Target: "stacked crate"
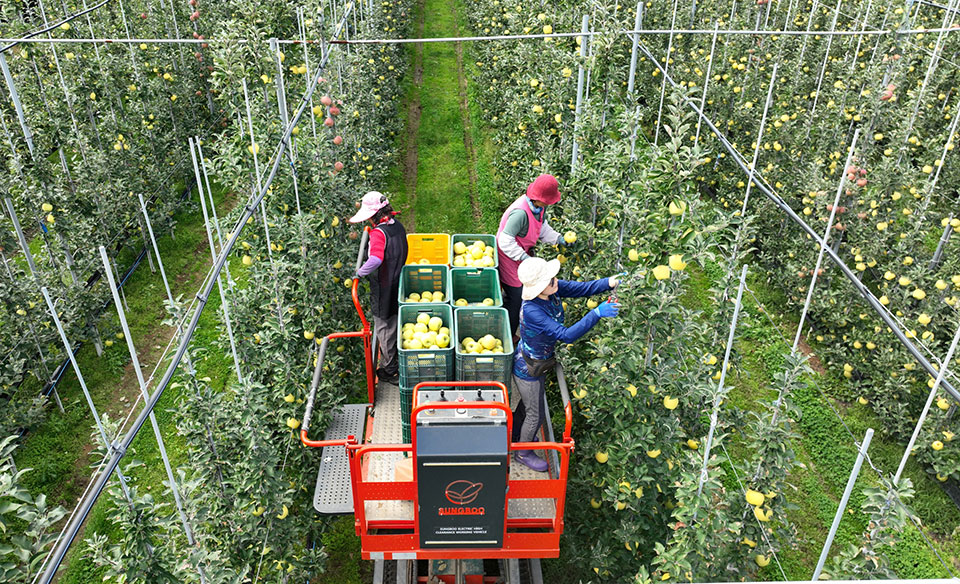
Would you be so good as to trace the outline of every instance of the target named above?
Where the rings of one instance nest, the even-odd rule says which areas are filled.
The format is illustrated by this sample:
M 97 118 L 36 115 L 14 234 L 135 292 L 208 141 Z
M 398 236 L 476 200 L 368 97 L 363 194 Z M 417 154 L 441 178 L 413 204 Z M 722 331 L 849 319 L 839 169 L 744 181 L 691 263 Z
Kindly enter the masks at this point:
M 400 370 L 400 400 L 403 441 L 409 443 L 411 438 L 411 417 L 414 387 L 426 381 L 500 381 L 509 387 L 514 351 L 507 310 L 503 308 L 497 265 L 496 243 L 494 235 L 470 234 L 409 234 L 407 263 L 402 270 L 399 290 L 398 347 Z M 413 333 L 404 331 L 404 323 L 417 322 L 418 316 L 429 323 L 429 318 L 438 317 L 449 331 L 449 346 L 434 349 L 411 343 Z M 477 240 L 493 250 L 494 267 L 449 267 L 461 244 L 470 248 Z M 471 338 L 480 343 L 488 335 L 500 340 L 499 346 L 462 347 L 464 339 Z M 430 293 L 424 301 L 423 292 Z

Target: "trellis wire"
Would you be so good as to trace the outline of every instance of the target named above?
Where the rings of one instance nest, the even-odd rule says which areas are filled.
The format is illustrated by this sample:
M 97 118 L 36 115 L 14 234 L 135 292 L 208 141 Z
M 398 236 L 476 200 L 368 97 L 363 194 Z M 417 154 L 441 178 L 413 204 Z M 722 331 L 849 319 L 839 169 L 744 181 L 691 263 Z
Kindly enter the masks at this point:
M 304 40 L 296 39 L 277 39 L 278 44 L 319 44 L 323 43 L 349 45 L 430 43 L 447 42 L 472 42 L 522 40 L 586 36 L 590 37 L 605 33 L 589 32 L 585 35 L 580 32 L 555 33 L 546 34 L 497 35 L 481 36 L 406 38 Z M 203 39 L 183 38 L 65 38 L 61 39 L 23 38 L 0 38 L 0 42 L 12 42 L 80 44 L 92 43 L 111 44 L 201 44 L 205 43 L 212 44 L 260 44 L 269 42 L 262 39 L 249 39 L 207 38 Z M 899 31 L 880 29 L 857 31 L 819 31 L 748 29 L 725 29 L 717 31 L 720 36 L 739 35 L 784 37 L 791 36 L 864 36 L 950 32 L 960 32 L 958 28 L 936 28 Z M 661 35 L 696 34 L 711 35 L 714 31 L 710 29 L 670 29 L 618 30 L 617 34 L 632 35 Z
M 68 524 L 66 539 L 61 540 L 49 556 L 50 560 L 45 569 L 39 576 L 39 581 L 49 584 L 52 580 L 70 545 L 75 538 L 80 528 L 119 462 L 123 454 L 136 436 L 172 379 L 186 350 L 191 338 L 199 323 L 200 316 L 210 294 L 215 276 L 212 276 L 206 283 L 201 294 L 197 296 L 198 304 L 191 318 L 190 324 L 155 392 L 144 405 L 144 410 L 139 414 L 132 427 L 122 441 L 117 451 L 112 455 L 105 471 L 96 480 L 93 488 L 88 496 L 84 498 L 77 513 Z M 256 199 L 247 205 L 228 241 L 210 271 L 210 275 L 219 274 L 225 263 L 226 257 L 239 237 L 246 222 L 266 195 L 266 190 L 275 178 L 278 170 L 293 127 L 301 117 L 309 99 L 319 83 L 319 75 L 329 58 L 329 51 L 321 61 L 317 74 L 312 80 L 293 117 L 277 147 L 272 168 L 267 178 L 267 186 L 261 189 Z M 342 19 L 336 28 L 335 37 L 339 35 L 343 25 Z M 348 15 L 352 3 L 347 9 Z
M 881 317 L 895 335 L 899 341 L 932 376 L 936 371 L 927 360 L 916 348 L 899 328 L 895 326 L 895 322 L 888 318 L 880 303 L 870 290 L 862 284 L 834 250 L 827 248 L 827 252 L 833 261 L 860 294 Z M 773 189 L 765 185 L 762 175 L 756 175 L 759 179 L 758 188 L 814 241 L 820 243 L 820 238 Z M 682 96 L 682 101 L 704 119 L 723 146 L 730 153 L 734 163 L 743 171 L 749 173 L 747 165 L 742 156 L 730 143 L 707 115 L 688 99 Z M 641 49 L 656 67 L 663 71 L 663 67 L 641 42 Z M 945 384 L 947 391 L 960 401 L 960 393 L 951 385 Z M 671 84 L 676 88 L 676 83 L 670 78 Z

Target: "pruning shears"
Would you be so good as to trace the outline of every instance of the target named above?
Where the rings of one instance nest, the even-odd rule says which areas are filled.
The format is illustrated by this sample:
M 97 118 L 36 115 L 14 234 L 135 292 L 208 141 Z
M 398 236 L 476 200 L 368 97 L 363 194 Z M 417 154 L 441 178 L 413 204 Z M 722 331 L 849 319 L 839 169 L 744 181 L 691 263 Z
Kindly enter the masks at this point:
M 642 278 L 639 273 L 641 271 L 638 269 L 632 272 L 624 271 L 620 272 L 615 276 L 619 276 L 619 281 L 617 287 L 613 292 L 608 299 L 612 302 L 617 302 L 617 290 L 626 287 L 631 287 L 637 284 Z

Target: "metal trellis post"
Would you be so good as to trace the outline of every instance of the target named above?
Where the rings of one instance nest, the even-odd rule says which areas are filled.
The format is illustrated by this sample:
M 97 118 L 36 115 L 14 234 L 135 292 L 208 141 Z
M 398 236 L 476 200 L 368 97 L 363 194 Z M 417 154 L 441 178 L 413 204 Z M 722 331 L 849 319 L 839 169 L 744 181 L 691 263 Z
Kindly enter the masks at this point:
M 704 451 L 703 459 L 696 497 L 700 497 L 707 475 L 708 462 L 718 417 L 719 406 L 724 392 L 724 382 L 734 339 L 735 332 L 741 306 L 742 297 L 745 285 L 748 268 L 746 264 L 742 268 L 739 286 L 727 341 L 723 363 L 721 369 L 721 373 L 716 392 L 714 396 L 712 413 L 710 419 L 710 425 Z M 698 516 L 695 510 L 694 519 Z
M 667 49 L 664 63 L 663 80 L 661 86 L 658 114 L 655 129 L 654 146 L 658 146 L 659 130 L 662 117 L 662 113 L 666 90 L 667 80 L 667 75 L 669 71 L 669 66 L 671 58 L 672 46 L 674 35 L 674 30 L 676 27 L 676 18 L 678 6 L 678 0 L 674 0 L 670 31 L 668 37 Z
M 59 334 L 82 391 L 87 402 L 104 446 L 109 450 L 113 448 L 112 441 L 106 432 L 75 357 L 74 351 L 69 341 L 48 291 L 46 287 L 41 287 L 41 291 Z M 125 478 L 119 468 L 117 473 L 121 488 L 129 505 L 133 505 Z
M 941 365 L 936 378 L 915 427 L 893 479 L 894 484 L 898 483 L 906 464 L 915 445 L 921 429 L 943 380 L 960 339 L 960 327 L 958 327 L 945 358 Z
M 110 260 L 104 247 L 100 245 L 99 250 L 118 315 L 132 361 L 132 365 L 143 397 L 145 408 L 149 404 L 150 398 L 137 355 L 136 348 L 125 317 L 125 313 L 110 266 Z M 149 416 L 157 442 L 159 450 L 183 528 L 190 546 L 194 546 L 196 543 L 184 509 L 176 479 L 169 460 L 160 428 L 152 411 Z M 205 583 L 205 576 L 202 569 L 198 566 L 201 582 Z
M 575 110 L 574 126 L 570 173 L 572 176 L 574 174 L 579 150 L 576 131 L 581 113 L 584 90 L 585 78 L 585 72 L 584 63 L 580 63 L 578 78 L 577 96 Z M 589 16 L 585 14 L 582 19 L 580 55 L 582 59 L 586 59 L 589 27 Z
M 228 302 L 221 280 L 218 273 L 217 280 L 217 284 L 221 299 L 221 307 L 223 314 L 225 327 L 229 338 L 232 354 L 234 361 L 238 382 L 242 384 L 243 380 L 229 313 Z M 194 169 L 197 176 L 198 187 L 200 190 L 200 199 L 204 222 L 211 254 L 213 260 L 215 263 L 218 256 L 210 227 L 205 197 L 203 191 L 199 169 L 194 148 L 194 141 L 190 137 L 189 142 Z
M 710 55 L 708 59 L 707 68 L 704 80 L 704 85 L 701 98 L 700 110 L 703 110 L 706 105 L 706 100 L 708 89 L 710 82 L 710 77 L 715 56 L 715 50 L 719 26 L 719 20 L 715 21 L 714 31 L 712 37 Z M 702 120 L 698 115 L 694 144 L 698 145 L 702 124 Z M 776 78 L 773 75 L 771 82 Z M 771 100 L 768 97 L 767 104 Z M 766 105 L 765 110 L 766 113 Z
M 829 532 L 820 556 L 814 573 L 811 579 L 814 582 L 818 581 L 830 550 L 830 548 L 857 479 L 861 467 L 872 439 L 874 432 L 873 428 L 868 428 L 863 443 L 859 445 L 858 455 L 852 470 Z
M 833 204 L 824 234 L 822 238 L 817 261 L 813 271 L 810 284 L 805 302 L 798 325 L 796 334 L 791 351 L 796 352 L 802 332 L 805 319 L 809 309 L 818 275 L 833 226 L 833 222 L 835 217 L 847 175 L 859 136 L 860 129 L 857 129 L 854 134 L 841 175 Z
M 6 197 L 5 200 L 11 220 L 15 229 L 22 250 L 32 275 L 35 279 L 37 276 L 37 268 L 20 224 L 12 201 L 10 197 Z
M 20 125 L 31 155 L 34 155 L 34 151 L 33 134 L 26 120 L 22 105 L 15 84 L 14 80 L 10 72 L 3 53 L 0 53 L 0 68 L 4 77 L 17 114 Z
M 177 321 L 177 325 L 178 333 L 182 336 L 184 332 L 180 320 L 180 311 L 176 306 L 163 264 L 156 239 L 152 228 L 152 224 L 142 195 L 138 195 L 141 209 L 147 229 L 148 234 L 154 251 L 161 276 L 171 308 L 174 312 L 174 317 Z M 187 371 L 193 373 L 194 369 L 188 352 L 185 356 Z
M 762 148 L 762 140 L 769 108 L 772 101 L 772 96 L 777 77 L 777 73 L 779 62 L 773 64 L 773 66 L 766 99 L 756 140 L 756 144 L 748 178 L 746 189 L 740 215 L 745 216 L 750 193 L 754 182 L 754 175 L 756 171 L 760 149 Z
M 638 53 L 639 35 L 635 34 L 632 37 L 632 48 L 627 93 L 633 94 L 635 85 L 635 81 Z M 644 2 L 641 0 L 637 5 L 634 30 L 640 30 L 642 22 Z

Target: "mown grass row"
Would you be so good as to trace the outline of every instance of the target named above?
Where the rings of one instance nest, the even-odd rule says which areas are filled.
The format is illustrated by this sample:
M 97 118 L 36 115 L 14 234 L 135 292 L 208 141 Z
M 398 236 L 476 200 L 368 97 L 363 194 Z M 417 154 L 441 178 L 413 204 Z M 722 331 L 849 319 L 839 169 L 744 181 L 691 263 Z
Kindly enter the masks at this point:
M 882 429 L 882 425 L 868 407 L 841 402 L 835 385 L 842 382 L 829 374 L 812 376 L 810 386 L 791 396 L 801 413 L 794 426 L 801 436 L 794 446 L 801 468 L 793 473 L 795 492 L 785 494 L 798 507 L 788 516 L 798 532 L 798 548 L 779 553 L 779 559 L 788 578 L 800 580 L 810 578 L 857 454 L 856 446 L 844 426 L 860 441 L 868 428 Z M 774 377 L 782 368 L 796 329 L 796 317 L 789 313 L 783 295 L 768 285 L 760 269 L 754 267 L 748 281 L 749 292 L 744 294 L 744 311 L 737 329 L 735 353 L 740 359 L 738 375 L 727 380 L 734 385 L 727 403 L 746 412 L 757 411 L 759 401 L 775 399 L 777 394 Z M 903 476 L 911 478 L 917 494 L 908 504 L 918 515 L 926 533 L 946 561 L 955 563 L 960 551 L 951 534 L 960 522 L 960 510 L 917 463 L 910 461 Z M 885 554 L 900 578 L 924 578 L 947 577 L 946 572 L 917 529 L 911 525 L 901 535 L 899 543 Z M 876 472 L 865 463 L 832 547 L 834 552 L 845 546 L 858 543 L 867 526 L 860 507 L 864 500 L 862 489 L 880 484 Z M 722 266 L 708 265 L 693 272 L 685 302 L 691 308 L 712 312 L 708 289 L 721 278 Z M 898 442 L 877 432 L 869 451 L 873 463 L 889 479 L 899 462 L 903 447 Z M 735 459 L 743 452 L 735 437 L 727 442 L 731 457 Z M 730 466 L 725 464 L 727 488 L 739 488 Z M 779 570 L 772 564 L 761 573 L 773 580 L 781 579 Z M 835 413 L 833 407 L 842 415 L 842 423 Z
M 90 450 L 94 422 L 72 369 L 63 376 L 59 389 L 66 411 L 62 414 L 52 408 L 45 422 L 27 436 L 15 455 L 18 467 L 35 469 L 24 477 L 30 492 L 47 494 L 51 502 L 73 509 L 94 469 L 83 464 Z M 121 387 L 121 381 L 131 362 L 125 341 L 114 337 L 121 328 L 111 305 L 106 314 L 113 314 L 112 325 L 101 327 L 101 333 L 114 344 L 98 356 L 92 344 L 85 345 L 77 354 L 79 366 L 99 412 L 113 420 L 122 419 L 133 405 L 139 390 L 131 370 L 126 377 L 127 387 Z M 175 216 L 177 223 L 173 238 L 169 233 L 157 233 L 160 252 L 174 295 L 188 298 L 197 291 L 211 263 L 197 192 L 193 190 L 187 205 Z M 159 272 L 153 274 L 144 261 L 123 288 L 128 308 L 126 315 L 139 356 L 165 348 L 173 329 L 161 323 L 167 317 L 166 294 Z M 213 294 L 203 314 L 192 343 L 208 348 L 204 360 L 196 364 L 200 376 L 210 376 L 220 388 L 228 382 L 232 374 L 230 357 L 217 349 L 215 343 L 220 334 L 220 297 Z M 136 482 L 163 501 L 166 477 L 152 430 L 146 425 L 133 443 L 134 458 L 145 463 L 136 473 Z M 187 462 L 184 442 L 177 434 L 173 410 L 180 399 L 179 388 L 170 388 L 164 394 L 155 411 L 172 465 L 176 467 Z M 62 583 L 87 583 L 100 580 L 100 571 L 84 554 L 86 545 L 78 540 L 71 549 L 60 577 Z M 83 535 L 87 537 L 96 532 L 115 537 L 120 534 L 107 518 L 108 502 L 103 497 L 92 510 Z M 215 189 L 214 199 L 221 212 L 233 204 L 232 196 Z M 128 250 L 118 258 L 119 265 L 130 265 L 134 253 Z M 144 376 L 148 377 L 151 369 L 144 367 Z M 24 387 L 23 391 L 34 391 L 40 388 Z M 130 399 L 121 402 L 121 393 Z M 162 375 L 165 364 L 157 371 Z M 141 410 L 140 402 L 134 416 Z

